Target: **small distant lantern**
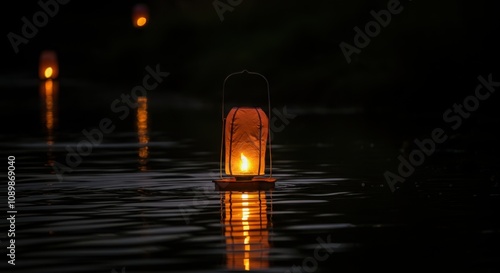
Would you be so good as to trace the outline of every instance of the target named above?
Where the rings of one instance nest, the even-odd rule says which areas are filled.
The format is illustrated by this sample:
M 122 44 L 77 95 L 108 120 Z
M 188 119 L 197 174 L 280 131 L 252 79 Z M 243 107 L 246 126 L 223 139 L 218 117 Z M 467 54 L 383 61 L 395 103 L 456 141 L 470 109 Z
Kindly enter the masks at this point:
M 48 144 L 53 144 L 53 133 L 57 123 L 58 107 L 58 100 L 59 86 L 58 82 L 47 78 L 47 80 L 40 82 L 40 96 L 42 103 L 42 114 L 44 126 L 47 132 L 48 140 L 47 139 Z
M 133 11 L 132 18 L 134 27 L 139 28 L 140 28 L 144 27 L 147 23 L 149 19 L 149 11 L 147 6 L 143 4 L 138 4 L 134 6 Z
M 221 149 L 220 172 L 220 179 L 213 181 L 217 183 L 234 182 L 273 182 L 277 181 L 272 176 L 271 147 L 271 141 L 269 133 L 269 119 L 265 112 L 259 107 L 251 107 L 245 106 L 232 108 L 226 118 L 224 108 L 224 91 L 227 79 L 234 75 L 245 73 L 257 75 L 263 78 L 267 84 L 269 113 L 270 115 L 270 104 L 269 85 L 267 79 L 261 74 L 254 72 L 250 72 L 246 71 L 233 73 L 226 77 L 223 86 L 222 116 L 223 128 L 223 136 Z M 264 178 L 266 166 L 266 153 L 267 147 L 269 151 L 270 176 Z M 222 156 L 225 155 L 225 173 L 230 178 L 223 178 L 222 173 Z M 225 148 L 225 153 L 222 152 Z
M 39 67 L 39 78 L 44 80 L 47 79 L 55 79 L 58 77 L 59 69 L 58 65 L 57 56 L 55 52 L 51 50 L 47 50 L 42 52 L 40 56 Z

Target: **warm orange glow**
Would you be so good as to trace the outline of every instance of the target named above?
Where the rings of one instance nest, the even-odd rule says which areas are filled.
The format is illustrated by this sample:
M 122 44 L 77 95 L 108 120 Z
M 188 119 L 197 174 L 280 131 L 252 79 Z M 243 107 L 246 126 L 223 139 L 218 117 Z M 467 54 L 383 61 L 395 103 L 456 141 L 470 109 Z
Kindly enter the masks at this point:
M 53 90 L 53 81 L 50 79 L 49 79 L 45 81 L 45 92 L 47 97 L 50 96 L 52 96 Z
M 47 149 L 47 166 L 54 166 L 54 162 L 53 147 L 55 140 L 55 136 L 54 132 L 56 128 L 57 122 L 57 110 L 58 106 L 57 102 L 58 92 L 58 82 L 51 79 L 48 79 L 40 83 L 40 92 L 42 124 L 45 128 Z
M 261 108 L 251 107 L 233 107 L 226 117 L 224 138 L 225 148 L 225 171 L 227 175 L 238 177 L 251 177 L 265 174 L 266 148 L 268 136 L 268 119 L 265 113 Z
M 241 163 L 240 168 L 241 172 L 248 172 L 249 167 L 249 163 L 247 158 L 242 152 L 241 155 Z
M 54 105 L 53 88 L 53 84 L 52 80 L 48 79 L 45 83 L 44 85 L 45 89 L 45 122 L 46 128 L 48 131 L 51 135 L 54 128 Z
M 59 74 L 57 56 L 55 52 L 50 50 L 46 50 L 41 53 L 40 57 L 39 66 L 39 78 L 43 80 L 48 79 L 54 79 L 58 78 L 58 72 Z
M 137 101 L 138 105 L 137 116 L 137 126 L 138 140 L 140 145 L 138 153 L 139 156 L 140 170 L 146 170 L 146 166 L 149 154 L 148 147 L 149 138 L 148 133 L 148 106 L 147 101 L 148 103 L 147 97 L 139 97 Z
M 224 207 L 223 221 L 225 228 L 227 259 L 226 258 L 228 270 L 243 270 L 248 271 L 252 270 L 267 269 L 269 266 L 268 256 L 269 250 L 269 238 L 267 212 L 266 197 L 265 192 L 250 192 L 246 193 L 236 192 L 224 192 Z
M 44 72 L 44 74 L 45 78 L 50 79 L 52 77 L 53 71 L 52 67 L 47 67 Z
M 141 27 L 145 25 L 147 21 L 148 20 L 144 17 L 139 17 L 137 20 L 137 26 Z
M 149 11 L 148 7 L 144 4 L 138 4 L 133 7 L 132 14 L 132 20 L 134 27 L 138 28 L 142 28 L 143 27 L 148 23 L 149 17 Z

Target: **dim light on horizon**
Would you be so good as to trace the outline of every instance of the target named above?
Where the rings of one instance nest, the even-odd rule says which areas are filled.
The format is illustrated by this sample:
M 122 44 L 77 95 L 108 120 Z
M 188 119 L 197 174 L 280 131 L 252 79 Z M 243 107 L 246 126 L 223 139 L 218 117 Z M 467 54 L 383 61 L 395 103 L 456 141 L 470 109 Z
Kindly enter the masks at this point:
M 40 54 L 39 67 L 39 78 L 43 80 L 50 79 L 55 79 L 58 77 L 59 71 L 57 56 L 58 55 L 54 52 L 56 51 L 49 50 L 45 50 Z
M 144 17 L 139 17 L 137 20 L 136 24 L 138 27 L 142 27 L 147 23 L 147 19 Z
M 143 4 L 138 4 L 133 7 L 132 14 L 132 22 L 135 28 L 141 28 L 145 27 L 149 20 L 149 10 L 147 6 Z

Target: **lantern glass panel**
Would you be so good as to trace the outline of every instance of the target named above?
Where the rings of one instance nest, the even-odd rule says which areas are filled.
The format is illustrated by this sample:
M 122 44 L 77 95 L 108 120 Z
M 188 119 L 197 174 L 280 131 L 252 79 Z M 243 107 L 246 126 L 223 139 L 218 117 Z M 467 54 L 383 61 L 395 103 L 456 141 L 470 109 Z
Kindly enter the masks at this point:
M 266 146 L 268 135 L 268 118 L 263 110 L 257 107 L 233 107 L 226 118 L 225 127 L 225 148 L 226 152 L 225 163 L 225 170 L 227 175 L 236 176 L 249 176 L 264 175 L 265 171 L 265 162 Z

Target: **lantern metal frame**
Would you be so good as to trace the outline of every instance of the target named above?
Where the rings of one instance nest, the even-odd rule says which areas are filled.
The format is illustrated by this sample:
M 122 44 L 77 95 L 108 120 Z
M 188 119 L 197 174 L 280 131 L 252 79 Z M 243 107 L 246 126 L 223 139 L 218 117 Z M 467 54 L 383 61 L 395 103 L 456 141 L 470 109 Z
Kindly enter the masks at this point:
M 270 93 L 269 82 L 266 77 L 259 73 L 243 70 L 244 71 L 235 72 L 228 75 L 223 82 L 222 95 L 221 118 L 222 122 L 221 146 L 220 150 L 219 179 L 213 180 L 216 184 L 217 188 L 221 189 L 226 188 L 230 185 L 231 187 L 238 186 L 245 187 L 251 184 L 256 189 L 264 190 L 274 186 L 274 182 L 278 180 L 272 177 L 272 151 L 271 132 L 268 133 L 268 145 L 267 145 L 269 152 L 269 176 L 257 176 L 246 178 L 239 177 L 237 178 L 232 176 L 228 177 L 223 177 L 223 165 L 224 149 L 225 127 L 226 123 L 225 110 L 225 97 L 226 91 L 225 91 L 227 80 L 233 76 L 242 74 L 255 75 L 261 77 L 266 83 L 268 107 L 268 119 L 271 120 L 271 108 Z

